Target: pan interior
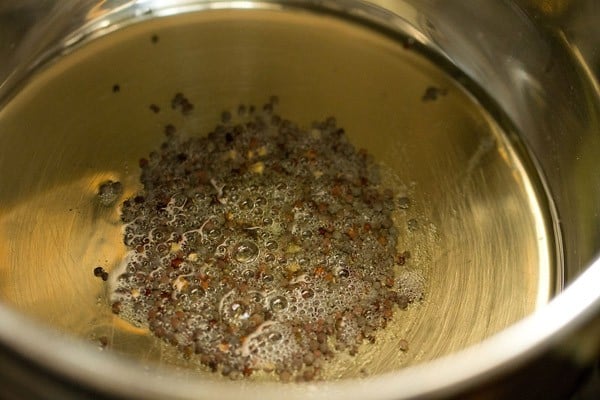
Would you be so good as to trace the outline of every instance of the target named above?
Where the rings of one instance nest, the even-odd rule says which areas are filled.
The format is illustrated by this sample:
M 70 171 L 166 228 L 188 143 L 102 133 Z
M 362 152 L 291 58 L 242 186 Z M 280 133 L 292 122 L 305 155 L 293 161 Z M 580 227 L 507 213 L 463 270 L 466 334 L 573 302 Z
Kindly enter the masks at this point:
M 410 199 L 410 206 L 397 214 L 396 222 L 400 235 L 398 247 L 411 251 L 410 267 L 425 272 L 427 282 L 423 302 L 396 313 L 390 325 L 378 334 L 375 344 L 364 344 L 355 357 L 339 356 L 323 372 L 328 379 L 376 374 L 431 360 L 478 342 L 537 310 L 549 300 L 557 286 L 560 267 L 551 215 L 539 177 L 511 129 L 496 122 L 485 107 L 421 51 L 358 24 L 332 16 L 303 12 L 256 10 L 215 10 L 147 20 L 95 39 L 61 57 L 36 74 L 22 90 L 0 110 L 0 157 L 0 299 L 8 305 L 69 335 L 90 341 L 101 351 L 115 351 L 147 363 L 160 363 L 219 380 L 145 331 L 134 328 L 113 315 L 108 304 L 106 284 L 91 273 L 99 265 L 109 272 L 120 264 L 125 253 L 118 207 L 99 211 L 96 200 L 99 185 L 108 180 L 122 182 L 126 197 L 140 190 L 138 160 L 159 147 L 166 123 L 172 123 L 188 135 L 204 135 L 217 124 L 221 111 L 243 103 L 260 105 L 272 95 L 280 97 L 279 113 L 305 126 L 333 114 L 356 148 L 366 148 L 381 165 L 386 184 Z M 168 106 L 176 92 L 183 92 L 195 104 L 194 112 L 184 117 Z M 161 113 L 153 114 L 148 105 L 161 104 Z M 409 343 L 408 351 L 399 351 L 404 339 Z M 98 342 L 107 339 L 108 345 L 105 349 Z M 426 96 L 434 87 L 437 96 Z

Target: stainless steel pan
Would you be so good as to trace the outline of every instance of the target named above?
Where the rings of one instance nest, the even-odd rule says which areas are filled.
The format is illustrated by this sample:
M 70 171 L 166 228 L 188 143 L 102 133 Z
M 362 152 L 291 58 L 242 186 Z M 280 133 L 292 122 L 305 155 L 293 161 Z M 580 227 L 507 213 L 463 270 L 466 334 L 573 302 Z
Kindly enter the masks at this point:
M 483 397 L 560 398 L 569 393 L 600 352 L 600 266 L 596 260 L 600 239 L 600 171 L 595 165 L 600 152 L 598 78 L 598 6 L 592 1 L 373 1 L 306 1 L 277 2 L 193 1 L 99 2 L 85 1 L 0 3 L 5 36 L 0 47 L 6 61 L 1 68 L 3 109 L 0 113 L 0 174 L 3 183 L 0 195 L 0 376 L 9 396 L 40 398 L 242 398 L 362 398 Z M 202 373 L 190 373 L 149 336 L 117 321 L 103 305 L 104 287 L 87 266 L 123 257 L 122 243 L 109 214 L 102 223 L 88 224 L 95 210 L 82 204 L 95 196 L 97 185 L 105 179 L 122 178 L 131 192 L 136 186 L 135 161 L 158 144 L 157 122 L 149 119 L 147 110 L 134 111 L 135 105 L 168 96 L 183 87 L 205 112 L 201 119 L 176 121 L 194 132 L 203 132 L 213 124 L 221 109 L 244 101 L 260 102 L 274 90 L 282 97 L 282 111 L 302 121 L 333 111 L 345 122 L 352 139 L 399 172 L 402 186 L 412 197 L 421 227 L 413 237 L 415 260 L 429 275 L 425 302 L 403 314 L 373 350 L 362 353 L 352 365 L 339 361 L 323 381 L 290 385 L 266 381 L 232 382 Z M 415 69 L 429 71 L 428 57 L 455 77 L 436 77 L 454 93 L 458 106 L 436 110 L 405 99 L 421 99 L 423 85 L 400 78 Z M 489 155 L 477 129 L 493 122 L 467 114 L 465 104 L 482 104 L 509 135 L 493 137 L 499 151 Z M 154 69 L 144 64 L 148 49 L 135 41 L 161 31 L 161 46 L 173 37 L 178 40 L 159 55 L 163 75 L 157 80 Z M 116 83 L 136 88 L 136 95 L 115 101 L 107 89 Z M 464 185 L 461 178 L 475 163 L 484 178 L 476 185 Z M 109 335 L 113 352 L 98 349 L 97 337 Z M 410 351 L 398 351 L 399 338 L 410 337 Z M 428 145 L 419 138 L 424 132 L 439 132 Z M 318 62 L 325 59 L 340 67 L 332 72 Z M 420 56 L 395 61 L 409 49 Z M 123 42 L 114 48 L 113 36 Z

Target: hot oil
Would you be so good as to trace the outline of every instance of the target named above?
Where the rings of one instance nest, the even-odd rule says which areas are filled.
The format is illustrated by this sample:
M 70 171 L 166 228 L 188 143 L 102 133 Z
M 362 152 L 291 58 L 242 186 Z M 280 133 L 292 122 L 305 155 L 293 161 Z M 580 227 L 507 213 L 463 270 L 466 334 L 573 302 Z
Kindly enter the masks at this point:
M 537 175 L 510 128 L 501 129 L 486 109 L 443 70 L 424 57 L 411 40 L 394 40 L 342 19 L 305 13 L 248 10 L 231 12 L 214 11 L 148 20 L 91 41 L 60 58 L 38 73 L 0 112 L 0 171 L 4 185 L 0 195 L 0 292 L 4 302 L 64 332 L 93 342 L 102 351 L 117 351 L 146 362 L 159 361 L 191 374 L 204 370 L 194 358 L 188 359 L 141 328 L 135 327 L 111 313 L 108 284 L 92 274 L 98 265 L 110 273 L 120 265 L 126 253 L 119 213 L 121 201 L 141 191 L 139 160 L 160 147 L 167 123 L 186 136 L 202 135 L 215 128 L 222 111 L 240 103 L 260 105 L 274 93 L 280 97 L 278 113 L 309 128 L 311 122 L 333 115 L 356 148 L 365 148 L 382 167 L 384 184 L 394 190 L 396 206 L 393 218 L 399 233 L 397 249 L 411 252 L 404 268 L 425 274 L 424 300 L 396 313 L 386 328 L 378 332 L 374 343 L 364 343 L 355 357 L 340 353 L 323 371 L 323 378 L 362 376 L 391 370 L 440 357 L 480 341 L 525 316 L 547 302 L 555 289 L 559 265 L 550 211 Z M 112 207 L 102 207 L 98 201 L 98 188 L 107 181 L 121 182 L 124 193 Z M 176 92 L 182 92 L 195 106 L 186 116 L 169 106 Z

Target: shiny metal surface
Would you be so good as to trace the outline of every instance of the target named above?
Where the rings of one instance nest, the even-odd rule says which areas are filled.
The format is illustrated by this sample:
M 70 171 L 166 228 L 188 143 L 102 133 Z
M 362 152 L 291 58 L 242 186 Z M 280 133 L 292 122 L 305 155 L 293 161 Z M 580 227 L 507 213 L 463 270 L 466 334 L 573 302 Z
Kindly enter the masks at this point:
M 459 23 L 476 11 L 467 2 L 405 2 L 383 3 L 405 18 L 401 20 L 351 2 L 334 3 L 352 6 L 346 12 L 406 32 L 462 70 L 503 108 L 494 118 L 507 114 L 522 134 L 540 166 L 559 216 L 564 249 L 556 245 L 551 215 L 541 187 L 527 175 L 534 169 L 517 158 L 511 137 L 505 138 L 490 117 L 475 108 L 473 99 L 419 57 L 382 35 L 330 16 L 245 10 L 242 19 L 235 13 L 217 11 L 196 18 L 194 28 L 178 28 L 168 18 L 127 28 L 128 39 L 117 46 L 104 38 L 71 54 L 13 98 L 0 113 L 2 149 L 27 149 L 0 154 L 2 181 L 0 229 L 0 297 L 9 306 L 0 308 L 0 337 L 15 367 L 2 372 L 18 376 L 18 359 L 24 357 L 90 389 L 79 389 L 84 396 L 97 390 L 132 396 L 164 398 L 165 391 L 177 398 L 278 397 L 281 386 L 272 383 L 237 384 L 162 370 L 158 382 L 153 371 L 57 333 L 30 331 L 31 322 L 14 313 L 14 309 L 74 337 L 111 333 L 114 349 L 148 360 L 167 359 L 164 348 L 146 336 L 122 329 L 102 307 L 102 284 L 92 277 L 90 266 L 102 262 L 112 266 L 123 254 L 115 215 L 96 215 L 92 200 L 98 183 L 113 176 L 124 181 L 128 190 L 136 190 L 136 160 L 156 145 L 163 121 L 149 118 L 146 103 L 171 96 L 174 87 L 183 87 L 203 111 L 200 119 L 181 123 L 196 134 L 212 124 L 221 109 L 243 100 L 259 102 L 274 92 L 282 96 L 282 113 L 303 121 L 322 117 L 323 109 L 336 115 L 357 145 L 366 147 L 398 175 L 394 183 L 411 193 L 415 206 L 398 224 L 414 216 L 422 223 L 418 232 L 404 231 L 405 245 L 414 249 L 415 261 L 430 273 L 426 303 L 400 316 L 396 330 L 379 341 L 379 347 L 362 352 L 355 367 L 333 368 L 330 377 L 356 377 L 363 367 L 374 377 L 284 387 L 292 398 L 405 398 L 426 394 L 450 396 L 519 368 L 529 359 L 560 343 L 559 359 L 584 364 L 598 352 L 597 325 L 599 266 L 589 266 L 597 250 L 598 220 L 598 171 L 593 167 L 600 147 L 598 136 L 598 96 L 592 80 L 563 35 L 542 35 L 518 9 L 486 3 L 469 27 Z M 450 89 L 450 96 L 430 105 L 418 101 L 430 81 Z M 587 272 L 549 305 L 545 304 L 556 289 L 563 255 L 567 285 L 587 268 Z M 147 2 L 112 16 L 113 23 L 128 14 L 142 15 L 159 3 Z M 139 41 L 161 28 L 161 43 L 175 43 L 172 48 Z M 409 335 L 412 349 L 406 357 L 394 350 L 398 340 Z M 150 50 L 161 61 L 162 78 L 145 62 Z M 237 8 L 258 7 L 279 9 L 274 3 L 233 2 Z M 116 99 L 109 90 L 115 81 L 132 90 Z M 512 327 L 478 345 L 448 357 L 437 359 L 480 341 L 514 323 Z M 18 68 L 2 89 L 8 91 L 24 69 Z M 494 26 L 498 15 L 521 17 Z M 107 4 L 100 3 L 89 16 L 99 18 Z M 223 69 L 232 58 L 244 68 Z M 527 38 L 525 50 L 510 39 Z M 15 326 L 32 336 L 14 336 Z M 24 367 L 24 382 L 36 370 Z M 90 27 L 107 25 L 97 20 Z M 166 9 L 164 16 L 180 9 Z

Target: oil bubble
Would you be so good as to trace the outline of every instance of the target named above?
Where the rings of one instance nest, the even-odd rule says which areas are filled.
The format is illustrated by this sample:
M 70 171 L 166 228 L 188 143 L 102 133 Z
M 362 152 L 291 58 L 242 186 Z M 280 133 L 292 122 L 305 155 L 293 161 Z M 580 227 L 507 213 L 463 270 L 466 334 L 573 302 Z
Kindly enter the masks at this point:
M 252 241 L 242 241 L 236 246 L 235 251 L 234 258 L 235 256 L 236 261 L 243 263 L 249 263 L 253 261 L 258 257 L 259 253 L 259 249 L 256 243 Z
M 287 306 L 287 300 L 282 296 L 275 296 L 270 302 L 270 308 L 275 312 L 280 312 L 284 310 Z

